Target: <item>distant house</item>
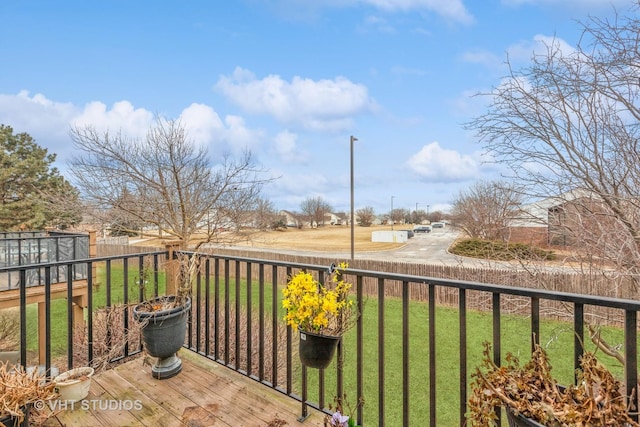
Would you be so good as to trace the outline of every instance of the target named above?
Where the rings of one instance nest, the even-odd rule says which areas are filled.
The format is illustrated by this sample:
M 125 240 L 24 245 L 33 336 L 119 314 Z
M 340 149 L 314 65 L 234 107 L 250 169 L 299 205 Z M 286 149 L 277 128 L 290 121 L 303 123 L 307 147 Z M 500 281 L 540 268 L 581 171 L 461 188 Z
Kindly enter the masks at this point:
M 300 219 L 298 214 L 285 210 L 282 210 L 278 212 L 278 217 L 282 219 L 288 228 L 289 227 L 293 227 L 298 228 L 302 225 L 302 221 Z
M 581 211 L 587 206 L 596 203 L 594 196 L 587 191 L 579 190 L 574 190 L 559 196 L 550 197 L 524 206 L 508 221 L 509 233 L 509 241 L 539 245 L 570 245 L 574 243 L 569 231 L 577 221 Z
M 347 225 L 349 224 L 349 220 L 346 216 L 345 214 L 325 213 L 324 215 L 325 221 L 325 223 L 327 223 L 331 225 Z

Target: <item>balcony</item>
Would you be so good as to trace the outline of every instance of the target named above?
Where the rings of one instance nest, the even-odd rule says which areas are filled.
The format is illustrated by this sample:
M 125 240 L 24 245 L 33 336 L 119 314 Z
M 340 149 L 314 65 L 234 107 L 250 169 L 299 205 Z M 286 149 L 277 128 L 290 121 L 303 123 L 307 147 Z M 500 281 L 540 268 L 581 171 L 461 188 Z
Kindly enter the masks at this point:
M 361 396 L 365 402 L 352 415 L 364 426 L 465 426 L 470 377 L 482 354 L 481 340 L 492 343 L 493 359 L 498 365 L 507 352 L 518 352 L 523 360 L 536 342 L 555 348 L 553 366 L 571 382 L 588 336 L 587 326 L 595 321 L 623 343 L 624 367 L 615 371 L 628 391 L 637 386 L 638 371 L 637 315 L 640 305 L 638 301 L 446 279 L 421 275 L 348 268 L 344 277 L 354 284 L 355 296 L 362 315 L 338 348 L 338 357 L 345 361 L 340 369 L 334 361 L 325 371 L 303 368 L 296 356 L 297 334 L 282 324 L 281 290 L 290 275 L 303 268 L 322 278 L 327 265 L 202 253 L 203 269 L 195 284 L 187 337 L 180 353 L 185 361 L 184 372 L 168 380 L 154 380 L 143 363 L 141 342 L 133 337 L 111 361 L 124 363 L 97 375 L 91 397 L 119 401 L 139 397 L 144 403 L 142 410 L 66 410 L 57 415 L 60 421 L 72 426 L 94 418 L 104 425 L 119 425 L 117 416 L 144 425 L 143 419 L 166 420 L 170 426 L 190 411 L 232 425 L 240 419 L 246 425 L 264 426 L 269 416 L 278 414 L 290 425 L 321 425 L 322 414 L 330 414 L 334 398 L 341 395 L 354 402 Z M 107 335 L 102 335 L 103 308 L 124 305 L 117 327 L 127 328 L 131 321 L 130 305 L 150 295 L 161 295 L 170 287 L 174 252 L 169 250 L 5 267 L 0 272 L 18 275 L 21 284 L 33 269 L 43 271 L 41 322 L 30 320 L 37 314 L 28 303 L 27 289 L 19 286 L 20 360 L 24 366 L 39 364 L 46 370 L 77 367 L 101 356 L 99 343 L 116 335 L 116 327 L 110 324 Z M 75 306 L 76 290 L 72 275 L 68 275 L 61 300 L 53 298 L 50 270 L 58 268 L 96 272 L 86 278 L 86 305 L 83 315 Z M 83 316 L 86 324 L 84 345 L 77 337 L 78 316 Z M 629 393 L 629 403 L 637 405 L 637 394 Z M 114 386 L 120 390 L 109 391 L 107 386 Z

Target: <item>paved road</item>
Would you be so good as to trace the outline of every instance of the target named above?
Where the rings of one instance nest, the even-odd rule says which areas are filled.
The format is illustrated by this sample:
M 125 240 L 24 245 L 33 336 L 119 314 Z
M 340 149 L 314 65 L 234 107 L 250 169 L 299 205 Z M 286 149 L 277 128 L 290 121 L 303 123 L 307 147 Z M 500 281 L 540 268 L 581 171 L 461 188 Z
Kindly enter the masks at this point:
M 460 263 L 459 257 L 458 257 L 447 252 L 448 248 L 459 235 L 458 231 L 450 229 L 435 229 L 429 233 L 415 233 L 413 238 L 410 238 L 406 244 L 402 247 L 393 251 L 384 251 L 388 253 L 391 252 L 395 261 L 416 262 L 431 264 L 439 264 L 452 265 Z M 388 256 L 384 256 L 382 252 L 377 252 L 382 255 L 381 257 L 372 252 L 370 258 L 379 259 L 388 259 Z M 360 258 L 358 254 L 356 254 L 356 258 Z
M 461 263 L 462 258 L 458 257 L 447 252 L 447 250 L 453 241 L 457 238 L 459 234 L 456 230 L 448 229 L 436 229 L 429 233 L 417 233 L 402 247 L 394 250 L 378 251 L 358 252 L 356 245 L 355 258 L 359 259 L 390 260 L 396 261 L 434 264 L 457 265 Z M 319 251 L 281 250 L 267 249 L 270 251 L 276 251 L 280 253 L 304 255 L 324 255 L 329 254 L 325 251 Z M 342 259 L 348 260 L 351 256 L 350 251 L 332 253 L 332 255 Z M 239 247 L 237 249 L 262 251 L 266 249 Z M 464 258 L 466 266 L 468 263 L 468 259 Z M 318 246 L 321 247 L 320 241 Z

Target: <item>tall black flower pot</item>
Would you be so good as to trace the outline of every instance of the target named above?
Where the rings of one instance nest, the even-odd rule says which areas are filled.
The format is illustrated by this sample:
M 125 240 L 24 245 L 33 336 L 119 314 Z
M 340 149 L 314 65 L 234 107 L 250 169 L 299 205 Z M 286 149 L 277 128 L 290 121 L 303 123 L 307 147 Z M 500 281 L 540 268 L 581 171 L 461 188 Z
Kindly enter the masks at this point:
M 337 345 L 340 340 L 341 336 L 335 336 L 323 335 L 305 331 L 300 331 L 299 348 L 299 355 L 302 364 L 308 367 L 320 369 L 326 368 L 331 362 Z
M 184 345 L 188 316 L 191 305 L 191 300 L 187 298 L 184 305 L 172 309 L 149 312 L 144 309 L 144 304 L 140 304 L 134 307 L 133 313 L 136 320 L 145 323 L 142 330 L 143 341 L 147 353 L 157 359 L 152 368 L 152 376 L 157 379 L 168 379 L 182 371 L 182 360 L 175 354 Z M 176 297 L 159 297 L 150 302 L 174 299 Z
M 507 408 L 507 421 L 509 427 L 543 427 L 545 426 L 531 419 L 526 417 L 521 414 L 516 415 L 511 409 Z

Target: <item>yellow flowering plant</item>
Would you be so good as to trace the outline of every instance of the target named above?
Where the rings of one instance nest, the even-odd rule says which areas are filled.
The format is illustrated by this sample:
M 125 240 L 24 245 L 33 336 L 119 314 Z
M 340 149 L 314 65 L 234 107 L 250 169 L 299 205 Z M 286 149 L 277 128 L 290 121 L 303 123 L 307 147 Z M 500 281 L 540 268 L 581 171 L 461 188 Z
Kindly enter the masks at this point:
M 353 300 L 347 297 L 353 284 L 344 281 L 341 276 L 342 271 L 349 267 L 347 263 L 340 263 L 337 267 L 333 263 L 328 270 L 329 279 L 324 284 L 320 283 L 310 272 L 301 271 L 291 277 L 283 291 L 283 299 L 282 304 L 287 312 L 285 318 L 286 324 L 307 332 L 313 332 L 324 335 L 341 335 L 352 325 L 356 308 Z

